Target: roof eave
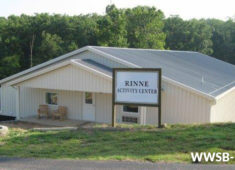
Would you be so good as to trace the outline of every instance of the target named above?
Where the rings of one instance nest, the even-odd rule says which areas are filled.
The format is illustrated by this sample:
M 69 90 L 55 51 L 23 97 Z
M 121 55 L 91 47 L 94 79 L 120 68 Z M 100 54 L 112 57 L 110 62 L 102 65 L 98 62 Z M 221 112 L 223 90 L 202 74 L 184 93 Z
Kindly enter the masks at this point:
M 232 87 L 224 92 L 220 94 L 217 96 L 216 95 L 216 100 L 218 100 L 225 96 L 227 94 L 234 90 L 235 90 L 235 86 L 233 87 Z
M 87 50 L 89 50 L 89 46 L 84 46 L 86 47 L 83 47 L 79 49 L 68 53 L 64 55 L 60 56 L 56 58 L 43 63 L 33 67 L 26 70 L 5 78 L 1 80 L 0 79 L 0 84 L 7 83 L 5 82 L 11 81 L 20 77 L 20 76 L 24 76 L 24 75 L 29 73 L 33 71 L 36 71 L 40 69 L 50 65 L 58 61 L 60 61 L 67 58 L 72 56 L 75 55 L 76 55 Z
M 86 46 L 79 49 L 66 54 L 51 60 L 36 66 L 35 66 L 32 68 L 16 74 L 12 76 L 6 78 L 0 81 L 0 84 L 2 84 L 6 82 L 13 80 L 11 79 L 16 79 L 20 77 L 33 71 L 36 71 L 47 66 L 52 64 L 56 62 L 78 54 L 87 50 L 88 51 L 93 52 L 97 54 L 101 55 L 107 58 L 115 61 L 121 64 L 131 67 L 138 68 L 143 68 L 140 66 L 122 59 L 120 59 L 112 55 L 106 53 L 94 48 L 91 46 Z M 167 82 L 169 82 L 173 84 L 181 87 L 187 90 L 191 91 L 208 99 L 214 101 L 216 101 L 217 98 L 208 94 L 198 90 L 176 81 L 164 76 L 163 75 L 163 80 Z
M 22 77 L 19 77 L 14 80 L 9 82 L 9 85 L 12 86 L 16 86 L 21 83 L 28 80 L 41 75 L 57 69 L 65 66 L 70 64 L 70 61 L 66 61 L 49 67 L 47 67 L 41 70 L 39 70 L 30 74 L 26 75 Z
M 216 97 L 213 96 L 198 90 L 191 87 L 187 86 L 184 84 L 173 80 L 167 77 L 163 76 L 162 75 L 162 79 L 165 81 L 175 85 L 184 89 L 190 91 L 203 97 L 209 100 L 214 102 L 216 101 Z
M 216 98 L 213 96 L 198 90 L 181 83 L 173 80 L 167 77 L 163 76 L 162 75 L 162 79 L 165 81 L 178 86 L 185 89 L 195 93 L 204 97 L 214 102 L 216 101 Z M 120 59 L 112 55 L 106 53 L 94 48 L 91 47 L 93 46 L 89 47 L 89 50 L 93 52 L 109 58 L 110 59 L 111 59 L 122 64 L 126 65 L 130 67 L 138 68 L 142 68 L 141 66 L 131 63 L 125 60 Z
M 9 85 L 12 86 L 16 86 L 25 81 L 29 80 L 33 78 L 47 73 L 68 65 L 71 65 L 85 70 L 93 73 L 109 80 L 113 79 L 112 78 L 112 77 L 106 74 L 94 69 L 95 68 L 91 68 L 80 63 L 75 62 L 75 60 L 69 60 L 49 67 L 38 71 L 26 76 L 22 77 L 10 82 Z

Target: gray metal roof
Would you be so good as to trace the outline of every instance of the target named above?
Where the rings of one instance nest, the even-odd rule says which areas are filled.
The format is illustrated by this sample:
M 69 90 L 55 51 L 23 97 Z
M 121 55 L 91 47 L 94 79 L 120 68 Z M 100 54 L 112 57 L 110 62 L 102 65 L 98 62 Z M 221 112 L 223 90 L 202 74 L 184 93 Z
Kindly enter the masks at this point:
M 44 68 L 51 65 L 69 58 L 80 53 L 88 50 L 92 52 L 101 52 L 101 55 L 111 55 L 123 61 L 131 63 L 140 67 L 147 68 L 162 68 L 163 74 L 165 77 L 188 86 L 208 95 L 215 97 L 221 94 L 231 88 L 235 86 L 235 66 L 233 65 L 203 54 L 195 52 L 185 51 L 156 50 L 150 49 L 138 49 L 124 48 L 108 47 L 88 46 L 84 47 L 53 59 L 16 74 L 8 77 L 4 79 L 0 80 L 0 84 L 7 82 L 26 75 Z M 107 66 L 101 65 L 91 60 L 83 61 L 85 60 L 79 61 L 101 71 L 102 72 L 108 75 L 111 75 L 111 68 L 107 68 Z
M 221 94 L 231 88 L 235 86 L 235 66 L 233 65 L 203 54 L 197 52 L 183 51 L 158 50 L 146 49 L 135 49 L 125 48 L 107 47 L 103 47 L 93 46 L 91 47 L 110 55 L 115 57 L 129 62 L 144 68 L 162 68 L 163 76 L 184 84 L 202 92 L 215 97 Z
M 96 62 L 96 61 L 89 59 L 75 59 L 77 60 L 73 60 L 78 63 L 79 63 L 88 67 L 96 70 L 105 74 L 109 76 L 112 76 L 112 68 L 111 68 L 107 66 Z

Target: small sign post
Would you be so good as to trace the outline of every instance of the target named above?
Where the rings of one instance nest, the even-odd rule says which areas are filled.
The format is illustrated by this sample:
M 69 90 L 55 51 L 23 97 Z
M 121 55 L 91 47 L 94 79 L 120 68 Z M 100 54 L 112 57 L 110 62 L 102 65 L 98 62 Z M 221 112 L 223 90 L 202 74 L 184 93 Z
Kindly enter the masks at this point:
M 161 78 L 162 74 L 160 68 L 114 68 L 113 71 L 112 98 L 112 127 L 115 127 L 116 123 L 116 105 L 130 105 L 143 106 L 158 107 L 158 127 L 161 128 Z

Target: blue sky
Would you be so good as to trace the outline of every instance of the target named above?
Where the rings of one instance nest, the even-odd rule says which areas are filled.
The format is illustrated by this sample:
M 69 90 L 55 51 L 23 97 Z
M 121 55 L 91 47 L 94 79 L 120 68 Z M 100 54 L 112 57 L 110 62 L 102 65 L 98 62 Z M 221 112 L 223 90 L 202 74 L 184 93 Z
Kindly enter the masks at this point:
M 139 5 L 143 5 L 154 6 L 158 9 L 160 9 L 164 12 L 167 17 L 171 15 L 178 15 L 185 19 L 198 18 L 216 18 L 225 20 L 229 17 L 235 17 L 235 0 L 0 0 L 0 16 L 6 17 L 12 14 L 16 15 L 25 14 L 33 15 L 35 13 L 39 13 L 46 12 L 51 14 L 56 13 L 62 14 L 75 15 L 92 13 L 105 14 L 105 8 L 108 4 L 113 3 L 119 8 L 124 8 L 133 7 Z

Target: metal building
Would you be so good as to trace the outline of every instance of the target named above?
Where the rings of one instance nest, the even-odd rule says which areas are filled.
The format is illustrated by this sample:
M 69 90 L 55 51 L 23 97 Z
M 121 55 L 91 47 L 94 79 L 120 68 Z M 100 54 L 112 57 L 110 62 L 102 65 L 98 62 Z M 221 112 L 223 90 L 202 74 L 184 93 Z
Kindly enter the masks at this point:
M 1 111 L 0 115 L 14 116 L 19 119 L 36 115 L 39 104 L 48 104 L 51 111 L 62 105 L 68 107 L 68 118 L 72 119 L 85 120 L 99 122 L 111 123 L 112 81 L 112 68 L 138 67 L 139 68 L 162 68 L 162 122 L 171 124 L 178 123 L 182 123 L 186 124 L 191 123 L 228 122 L 235 122 L 235 66 L 203 54 L 197 52 L 144 49 L 138 49 L 107 47 L 87 46 L 36 66 L 6 78 L 0 81 L 1 87 L 1 100 L 0 104 Z M 117 122 L 137 122 L 141 124 L 157 124 L 158 120 L 157 108 L 147 107 L 117 106 Z

